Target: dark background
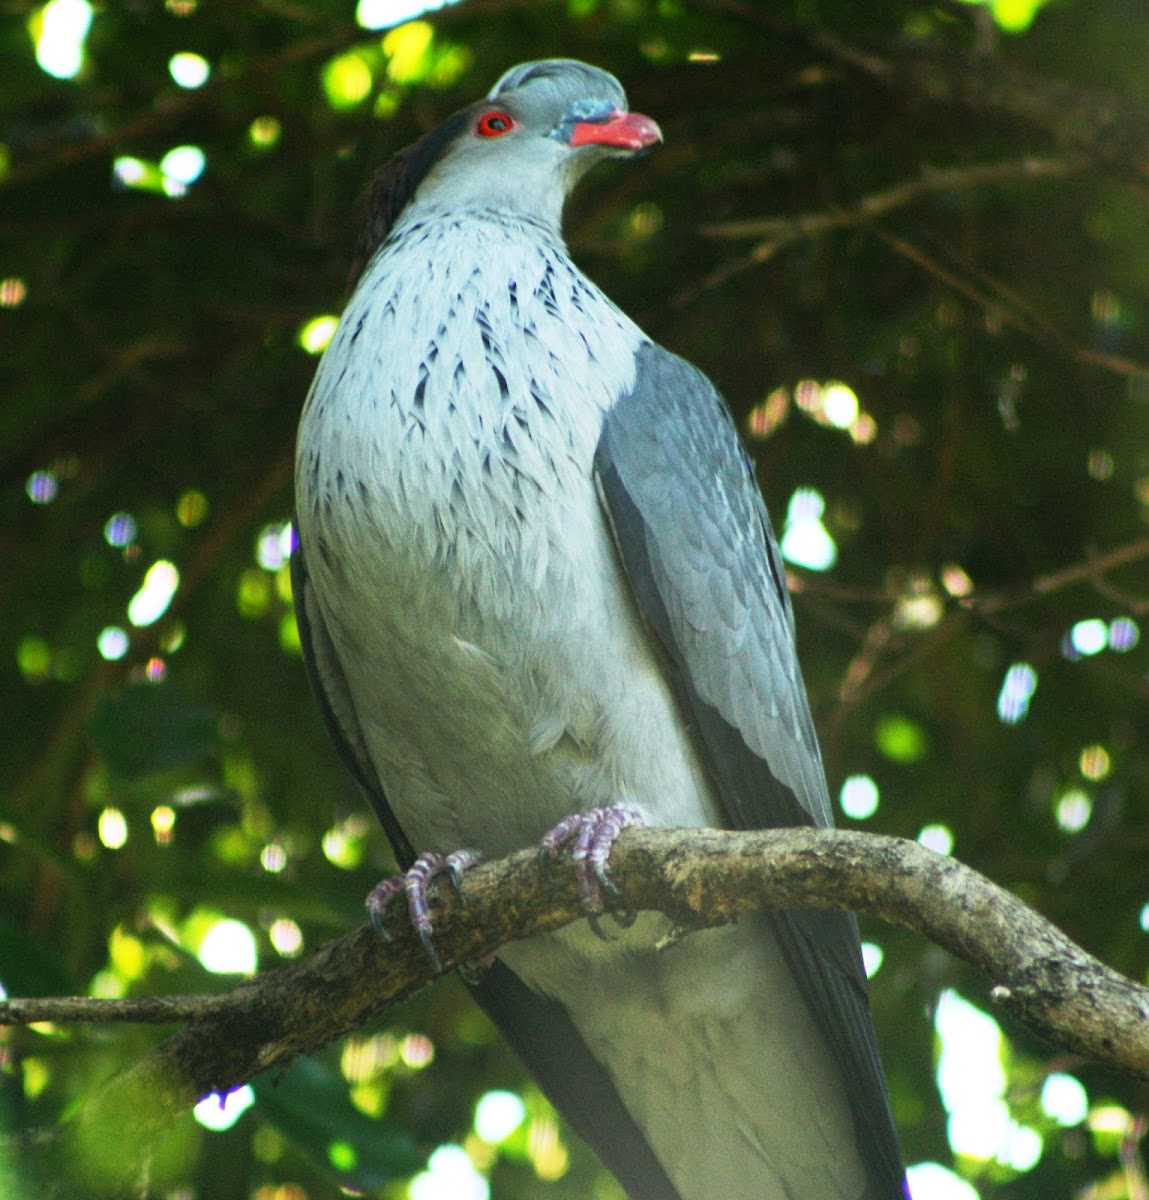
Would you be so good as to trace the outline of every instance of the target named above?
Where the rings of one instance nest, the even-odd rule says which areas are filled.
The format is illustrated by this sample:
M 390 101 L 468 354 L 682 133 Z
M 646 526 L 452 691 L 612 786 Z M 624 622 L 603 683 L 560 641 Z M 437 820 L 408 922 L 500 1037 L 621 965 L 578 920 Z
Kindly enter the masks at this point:
M 1139 630 L 1149 616 L 1149 9 L 1131 0 L 1053 0 L 1046 6 L 834 0 L 763 5 L 677 0 L 471 0 L 393 32 L 359 27 L 352 3 L 108 3 L 94 14 L 78 74 L 57 79 L 36 64 L 44 10 L 15 0 L 0 8 L 0 874 L 0 980 L 10 994 L 183 992 L 226 987 L 195 959 L 206 930 L 226 916 L 253 930 L 263 967 L 361 921 L 363 894 L 390 866 L 388 851 L 328 743 L 304 681 L 276 531 L 290 518 L 293 429 L 317 360 L 300 343 L 309 321 L 341 310 L 364 184 L 377 164 L 525 59 L 564 54 L 612 69 L 667 139 L 646 161 L 602 167 L 575 198 L 567 228 L 574 257 L 655 338 L 710 373 L 739 416 L 780 534 L 795 489 L 816 489 L 838 557 L 830 570 L 794 569 L 800 648 L 834 797 L 848 776 L 869 775 L 881 800 L 862 828 L 907 836 L 944 825 L 956 855 L 1022 896 L 1104 961 L 1144 980 L 1149 956 L 1149 658 Z M 617 1187 L 554 1118 L 454 980 L 442 982 L 346 1046 L 289 1073 L 225 1134 L 187 1124 L 139 1194 L 274 1200 L 335 1197 L 343 1184 L 397 1197 L 436 1146 L 463 1141 L 498 1198 L 617 1198 Z M 864 922 L 885 958 L 873 981 L 874 1007 L 908 1162 L 939 1161 L 991 1198 L 1136 1197 L 1145 1180 L 1136 1145 L 1146 1088 L 1046 1047 L 1007 1024 L 1001 1052 L 1009 1114 L 1044 1139 L 1041 1156 L 954 1156 L 936 1080 L 935 1004 L 947 988 L 989 1011 L 989 982 L 911 933 Z M 13 1128 L 52 1125 L 98 1082 L 161 1035 L 147 1029 L 43 1028 L 3 1034 L 0 1104 Z M 525 1097 L 526 1121 L 497 1148 L 469 1133 L 476 1099 L 497 1087 Z M 1089 1121 L 1063 1129 L 1038 1103 L 1051 1071 L 1072 1072 L 1088 1090 Z M 180 584 L 162 617 L 136 628 L 126 608 L 157 560 L 175 564 Z M 849 433 L 818 415 L 829 382 L 848 384 L 868 419 Z M 175 146 L 199 146 L 206 166 L 183 192 L 159 165 Z M 1008 670 L 1024 663 L 1037 683 L 1026 712 L 998 707 Z M 178 87 L 168 63 L 179 51 L 200 54 L 212 71 L 200 88 Z M 100 1193 L 98 1155 L 75 1168 L 87 1195 Z M 109 626 L 129 634 L 123 657 L 102 657 L 116 639 Z M 0 1157 L 18 1195 L 34 1184 Z M 380 1134 L 357 1142 L 357 1112 Z

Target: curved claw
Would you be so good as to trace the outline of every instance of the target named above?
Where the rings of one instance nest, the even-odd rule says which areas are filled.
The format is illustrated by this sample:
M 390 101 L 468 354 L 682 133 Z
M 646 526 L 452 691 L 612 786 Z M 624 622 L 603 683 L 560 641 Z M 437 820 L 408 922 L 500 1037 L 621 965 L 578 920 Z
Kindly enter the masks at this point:
M 597 919 L 605 910 L 603 891 L 618 892 L 609 874 L 609 858 L 614 843 L 625 828 L 646 824 L 643 816 L 637 809 L 627 806 L 612 806 L 592 809 L 566 817 L 544 835 L 539 847 L 540 860 L 546 867 L 552 863 L 562 847 L 573 841 L 572 859 L 575 864 L 580 901 L 590 920 L 592 931 L 605 940 L 613 940 L 602 929 Z M 630 924 L 634 920 L 631 916 L 619 923 Z
M 377 936 L 386 944 L 394 940 L 385 923 L 386 909 L 393 898 L 404 891 L 405 876 L 395 875 L 381 881 L 368 894 L 365 903 L 370 921 Z
M 462 900 L 461 879 L 466 870 L 478 861 L 478 856 L 471 851 L 461 850 L 445 856 L 434 853 L 420 855 L 408 871 L 381 881 L 369 894 L 366 901 L 369 917 L 376 932 L 385 942 L 392 940 L 385 926 L 386 908 L 397 895 L 405 893 L 408 915 L 430 961 L 436 970 L 442 967 L 434 946 L 432 924 L 429 913 L 426 890 L 432 879 L 441 874 L 447 874 L 457 896 Z

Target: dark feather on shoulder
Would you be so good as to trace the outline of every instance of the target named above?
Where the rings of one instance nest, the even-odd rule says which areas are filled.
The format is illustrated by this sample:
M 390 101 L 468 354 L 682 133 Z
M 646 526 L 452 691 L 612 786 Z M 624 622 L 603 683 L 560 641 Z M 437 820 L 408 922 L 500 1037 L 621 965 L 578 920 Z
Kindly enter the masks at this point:
M 472 119 L 472 107 L 456 113 L 418 140 L 397 153 L 379 168 L 368 188 L 366 196 L 367 218 L 356 248 L 347 289 L 352 290 L 375 253 L 387 238 L 392 228 L 426 176 L 448 145 L 459 136 Z

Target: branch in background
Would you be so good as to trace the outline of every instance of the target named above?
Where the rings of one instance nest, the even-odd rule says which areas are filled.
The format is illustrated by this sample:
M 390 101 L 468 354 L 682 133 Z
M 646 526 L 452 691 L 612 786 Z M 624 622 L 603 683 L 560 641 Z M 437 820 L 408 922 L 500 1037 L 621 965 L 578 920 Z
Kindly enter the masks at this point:
M 751 238 L 760 239 L 750 251 L 716 268 L 672 299 L 672 307 L 683 307 L 699 294 L 714 288 L 747 271 L 768 262 L 785 249 L 836 230 L 867 226 L 887 215 L 941 193 L 966 191 L 991 185 L 1066 178 L 1082 172 L 1086 160 L 1071 158 L 1045 158 L 1029 156 L 1021 159 L 955 168 L 924 168 L 920 177 L 900 182 L 883 191 L 864 196 L 849 204 L 822 211 L 775 218 L 753 218 L 705 225 L 700 231 L 706 237 L 724 240 Z
M 1149 601 L 1118 589 L 1105 578 L 1108 572 L 1149 558 L 1149 538 L 1142 538 L 1102 553 L 1091 553 L 1082 561 L 1037 577 L 1020 589 L 1005 591 L 979 590 L 958 599 L 939 622 L 920 631 L 882 671 L 878 669 L 900 633 L 896 610 L 906 597 L 902 595 L 837 587 L 831 581 L 787 567 L 792 590 L 797 594 L 823 595 L 838 601 L 879 605 L 886 610 L 869 622 L 864 631 L 858 633 L 859 644 L 836 691 L 840 708 L 833 720 L 840 720 L 843 708 L 852 707 L 882 690 L 906 670 L 920 663 L 967 626 L 971 615 L 1001 629 L 997 615 L 1038 601 L 1054 593 L 1080 583 L 1089 583 L 1097 593 L 1122 606 L 1135 616 L 1149 611 Z
M 770 260 L 792 245 L 843 229 L 871 226 L 880 218 L 938 193 L 968 190 L 995 184 L 1066 178 L 1082 172 L 1087 164 L 1084 159 L 1027 157 L 1019 160 L 946 169 L 924 168 L 921 178 L 904 181 L 880 192 L 863 197 L 848 206 L 778 218 L 756 218 L 722 222 L 701 228 L 703 236 L 724 240 L 760 238 L 749 252 L 721 265 L 671 299 L 672 307 L 684 307 L 700 294 Z M 1037 341 L 1055 347 L 1082 364 L 1099 367 L 1131 378 L 1149 378 L 1149 366 L 1072 343 L 1054 325 L 1014 290 L 983 274 L 980 285 L 968 278 L 969 268 L 949 268 L 905 239 L 873 227 L 870 231 L 889 247 L 982 308 L 996 320 L 1013 326 Z
M 811 238 L 832 230 L 865 224 L 938 193 L 966 190 L 996 184 L 1065 178 L 1082 172 L 1087 164 L 1081 159 L 1026 157 L 1021 159 L 955 168 L 924 167 L 920 178 L 903 181 L 885 190 L 862 198 L 847 207 L 789 217 L 752 219 L 719 222 L 701 228 L 702 235 L 719 239 L 762 238 L 753 251 L 755 262 L 765 262 L 779 250 L 795 242 Z
M 675 931 L 691 931 L 763 910 L 799 907 L 854 909 L 915 929 L 990 976 L 994 1001 L 1032 1030 L 1068 1049 L 1149 1080 L 1149 991 L 1100 964 L 1020 901 L 967 867 L 909 841 L 852 832 L 815 830 L 736 832 L 705 830 L 632 830 L 622 834 L 611 860 L 620 908 L 665 913 L 669 920 L 647 929 L 667 935 L 663 953 L 674 954 Z M 143 1060 L 111 1081 L 76 1118 L 80 1131 L 115 1127 L 118 1137 L 147 1142 L 207 1093 L 224 1093 L 268 1069 L 286 1069 L 294 1059 L 363 1026 L 390 1004 L 429 983 L 435 973 L 400 908 L 388 916 L 389 944 L 381 943 L 367 926 L 328 944 L 301 962 L 270 971 L 222 996 L 141 1000 L 17 999 L 0 1002 L 0 1023 L 23 1024 L 46 1020 L 191 1021 Z M 507 942 L 555 929 L 581 917 L 571 864 L 556 865 L 553 880 L 545 877 L 533 849 L 474 868 L 463 880 L 461 902 L 445 886 L 432 887 L 432 908 L 439 954 L 445 967 L 479 961 Z
M 985 310 L 987 315 L 1002 323 L 1011 325 L 1037 342 L 1053 347 L 1084 365 L 1099 367 L 1130 378 L 1149 379 L 1149 367 L 1116 355 L 1106 354 L 1075 343 L 1064 336 L 1053 323 L 1014 290 L 982 273 L 982 287 L 965 277 L 970 272 L 964 266 L 952 270 L 905 239 L 879 229 L 873 229 L 874 234 L 895 252 L 908 259 Z
M 883 45 L 855 46 L 824 30 L 811 28 L 743 0 L 691 0 L 691 6 L 702 12 L 723 14 L 803 49 L 812 56 L 865 79 L 884 92 L 901 95 L 911 101 L 965 112 L 1046 138 L 1069 151 L 1087 156 L 1097 167 L 1120 179 L 1144 182 L 1149 180 L 1149 111 L 1117 92 L 1083 89 L 1016 70 L 991 54 L 956 52 L 933 43 L 905 41 Z
M 994 613 L 1024 605 L 1037 597 L 1042 597 L 1081 582 L 1090 582 L 1096 586 L 1107 572 L 1149 558 L 1149 538 L 1143 538 L 1100 554 L 1091 554 L 1083 561 L 1036 578 L 1028 587 L 1019 591 L 978 596 L 976 593 L 961 603 L 979 614 Z

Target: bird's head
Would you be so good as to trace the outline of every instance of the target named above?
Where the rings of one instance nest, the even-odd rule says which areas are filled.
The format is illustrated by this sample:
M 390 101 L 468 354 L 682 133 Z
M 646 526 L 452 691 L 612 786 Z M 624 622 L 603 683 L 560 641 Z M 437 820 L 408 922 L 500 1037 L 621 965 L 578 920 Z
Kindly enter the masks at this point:
M 378 245 L 408 208 L 459 212 L 498 209 L 542 221 L 558 230 L 565 197 L 593 164 L 606 156 L 636 156 L 661 141 L 661 130 L 651 118 L 628 110 L 626 94 L 616 78 L 603 70 L 570 59 L 550 59 L 521 64 L 506 72 L 484 99 L 462 110 L 391 160 L 381 171 L 372 190 L 370 248 Z
M 430 192 L 445 186 L 452 194 L 474 194 L 477 201 L 489 198 L 515 208 L 544 206 L 543 216 L 558 218 L 565 196 L 594 163 L 607 156 L 631 156 L 644 152 L 661 140 L 661 130 L 650 117 L 628 111 L 627 97 L 617 78 L 604 71 L 574 60 L 552 59 L 522 64 L 505 73 L 483 101 L 469 108 L 461 133 L 428 176 L 423 187 Z

